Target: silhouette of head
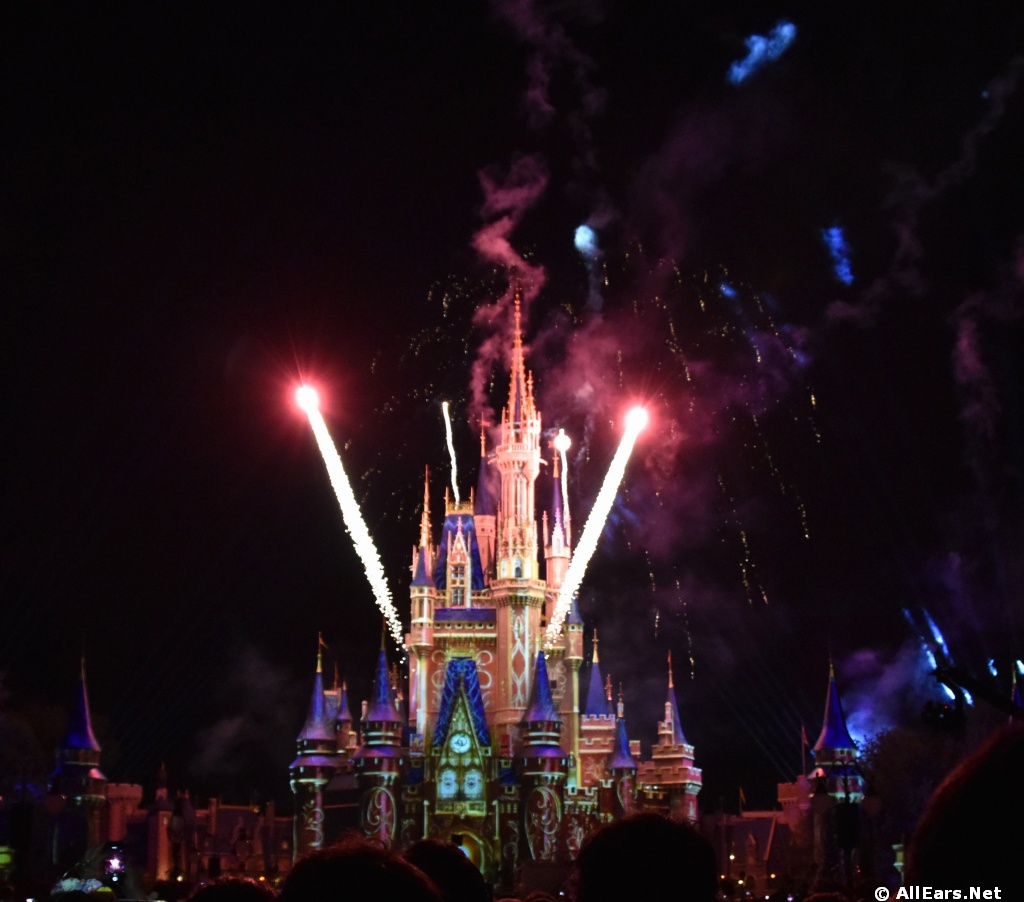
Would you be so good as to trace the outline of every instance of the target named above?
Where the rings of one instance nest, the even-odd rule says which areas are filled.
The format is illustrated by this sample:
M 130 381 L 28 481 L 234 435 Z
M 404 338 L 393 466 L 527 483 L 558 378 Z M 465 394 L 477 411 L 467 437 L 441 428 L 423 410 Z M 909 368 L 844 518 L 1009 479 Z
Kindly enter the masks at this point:
M 488 902 L 490 893 L 481 873 L 456 846 L 425 838 L 415 843 L 403 852 L 403 857 L 428 875 L 440 889 L 446 902 Z
M 288 874 L 278 898 L 279 902 L 337 902 L 341 899 L 374 902 L 444 902 L 440 891 L 424 873 L 408 862 L 390 852 L 359 838 L 349 838 L 329 848 L 318 850 L 299 860 Z
M 1014 725 L 996 733 L 979 749 L 950 772 L 932 796 L 912 839 L 908 854 L 908 882 L 938 886 L 985 885 L 1001 887 L 1004 898 L 1024 898 L 1024 874 L 1019 865 L 1020 812 L 1024 806 L 1024 727 Z
M 716 862 L 712 845 L 691 826 L 653 813 L 641 813 L 601 828 L 586 841 L 576 861 L 575 902 L 623 902 L 627 900 L 671 900 L 675 902 L 714 902 L 717 886 Z

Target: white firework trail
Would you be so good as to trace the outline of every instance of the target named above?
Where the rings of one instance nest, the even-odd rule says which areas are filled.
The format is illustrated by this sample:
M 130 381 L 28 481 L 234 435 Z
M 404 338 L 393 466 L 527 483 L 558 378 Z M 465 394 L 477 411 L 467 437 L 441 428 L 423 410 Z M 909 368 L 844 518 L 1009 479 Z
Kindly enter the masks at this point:
M 445 423 L 447 444 L 451 463 L 451 482 L 456 506 L 460 503 L 460 498 L 457 483 L 457 468 L 451 421 L 449 411 L 449 405 L 447 401 L 442 401 L 442 409 Z
M 554 447 L 560 453 L 561 471 L 561 490 L 563 505 L 563 516 L 567 521 L 569 517 L 569 505 L 567 485 L 567 458 L 566 453 L 571 445 L 571 440 L 561 427 L 554 439 Z
M 627 414 L 625 431 L 585 525 L 576 549 L 572 556 L 550 621 L 545 634 L 545 646 L 549 649 L 554 647 L 560 637 L 562 627 L 573 598 L 577 593 L 588 564 L 596 549 L 598 540 L 611 509 L 637 437 L 647 423 L 647 412 L 642 408 L 635 408 Z
M 337 450 L 319 410 L 319 401 L 316 391 L 308 386 L 301 386 L 296 393 L 296 400 L 299 406 L 307 415 L 340 507 L 344 525 L 362 562 L 377 604 L 384 616 L 392 637 L 399 648 L 405 649 L 401 623 L 394 605 L 377 549 L 364 520 Z

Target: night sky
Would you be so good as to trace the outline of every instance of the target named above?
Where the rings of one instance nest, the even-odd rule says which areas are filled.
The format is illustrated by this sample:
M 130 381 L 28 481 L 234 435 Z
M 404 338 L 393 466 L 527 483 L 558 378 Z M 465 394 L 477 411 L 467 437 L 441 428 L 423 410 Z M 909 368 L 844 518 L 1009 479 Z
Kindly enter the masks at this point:
M 800 769 L 800 724 L 817 737 L 831 652 L 855 735 L 916 720 L 924 700 L 944 697 L 927 674 L 932 619 L 957 663 L 1005 694 L 1021 644 L 1024 328 L 1024 7 L 1017 3 L 903 3 L 881 13 L 865 4 L 480 1 L 476 3 L 225 7 L 162 5 L 118 11 L 44 5 L 4 11 L 0 231 L 3 291 L 0 668 L 7 711 L 33 726 L 47 755 L 70 702 L 82 649 L 108 777 L 152 786 L 161 760 L 176 787 L 287 802 L 286 771 L 307 704 L 319 629 L 356 699 L 366 696 L 381 622 L 307 424 L 292 402 L 300 379 L 314 383 L 405 618 L 411 545 L 417 541 L 424 465 L 429 465 L 436 527 L 449 472 L 440 401 L 452 403 L 462 492 L 476 481 L 479 421 L 502 407 L 512 273 L 524 282 L 526 330 L 544 424 L 570 433 L 570 496 L 577 536 L 617 443 L 626 409 L 640 399 L 652 412 L 579 598 L 584 620 L 600 631 L 602 669 L 624 684 L 629 735 L 651 742 L 664 698 L 666 652 L 672 650 L 684 730 L 706 775 L 705 808 L 744 791 L 752 806 L 772 803 L 775 785 Z M 573 236 L 587 223 L 597 250 L 580 252 Z M 552 482 L 538 480 L 538 502 L 547 508 Z

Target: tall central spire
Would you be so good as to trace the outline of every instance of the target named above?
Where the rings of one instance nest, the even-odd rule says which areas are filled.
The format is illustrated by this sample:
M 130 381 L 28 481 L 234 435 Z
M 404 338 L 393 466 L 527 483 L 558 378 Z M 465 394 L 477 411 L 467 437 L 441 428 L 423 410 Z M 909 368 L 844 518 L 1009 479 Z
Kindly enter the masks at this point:
M 525 421 L 535 418 L 532 377 L 525 368 L 525 357 L 523 348 L 521 306 L 521 286 L 517 285 L 515 290 L 514 307 L 513 340 L 509 397 L 506 413 L 507 417 L 517 432 L 521 430 Z
M 538 575 L 538 550 L 535 508 L 535 482 L 540 469 L 541 418 L 535 406 L 532 375 L 526 370 L 522 331 L 521 289 L 518 285 L 515 291 L 510 383 L 508 404 L 502 413 L 499 443 L 495 451 L 495 461 L 501 477 L 500 517 L 497 526 L 497 549 L 498 577 L 536 579 Z

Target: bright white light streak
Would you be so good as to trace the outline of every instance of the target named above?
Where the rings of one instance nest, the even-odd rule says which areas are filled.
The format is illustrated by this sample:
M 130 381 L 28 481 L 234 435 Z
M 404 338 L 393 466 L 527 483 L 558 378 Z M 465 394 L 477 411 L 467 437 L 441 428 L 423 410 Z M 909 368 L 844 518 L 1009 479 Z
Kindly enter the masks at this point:
M 367 527 L 336 448 L 318 408 L 318 399 L 315 390 L 304 385 L 296 392 L 296 402 L 306 412 L 338 501 L 342 513 L 344 525 L 362 562 L 377 604 L 386 619 L 390 633 L 399 648 L 404 648 L 402 627 L 392 600 L 378 552 Z
M 563 515 L 567 520 L 569 516 L 569 505 L 567 487 L 567 459 L 566 452 L 571 446 L 571 440 L 561 427 L 554 439 L 554 447 L 560 453 L 561 467 L 561 489 L 563 504 Z
M 577 593 L 588 564 L 596 549 L 598 540 L 611 509 L 637 437 L 647 423 L 647 412 L 642 408 L 635 408 L 627 415 L 625 431 L 585 525 L 578 544 L 571 558 L 559 596 L 545 635 L 545 646 L 552 649 L 559 639 L 563 623 L 567 615 L 573 598 Z
M 442 402 L 442 409 L 445 423 L 447 444 L 451 463 L 451 480 L 455 503 L 457 506 L 460 502 L 459 491 L 457 485 L 457 468 L 452 429 L 448 401 Z

